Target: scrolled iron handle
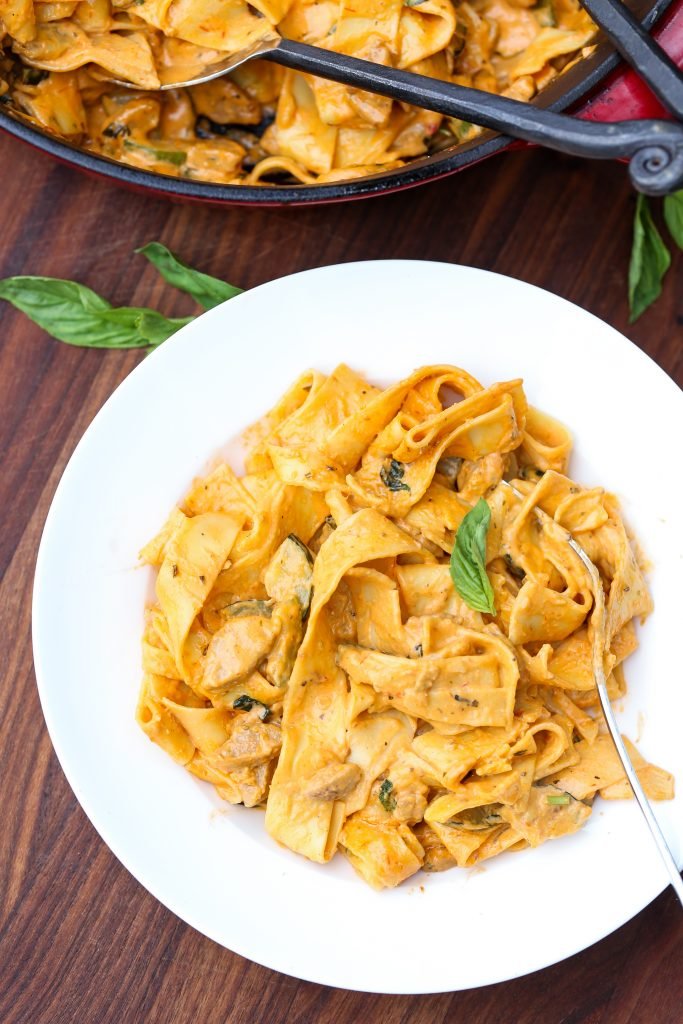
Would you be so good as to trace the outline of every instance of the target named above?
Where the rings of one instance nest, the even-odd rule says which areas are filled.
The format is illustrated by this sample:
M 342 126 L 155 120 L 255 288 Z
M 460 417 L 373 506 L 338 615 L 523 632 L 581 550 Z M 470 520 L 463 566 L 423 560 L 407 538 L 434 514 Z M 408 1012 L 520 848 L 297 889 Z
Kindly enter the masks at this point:
M 663 195 L 683 187 L 683 124 L 661 120 L 639 120 L 604 123 L 585 121 L 508 98 L 422 76 L 404 70 L 379 65 L 347 55 L 305 44 L 283 39 L 269 52 L 260 57 L 281 65 L 405 102 L 501 132 L 509 136 L 579 157 L 598 159 L 628 159 L 631 180 L 638 190 L 649 195 Z

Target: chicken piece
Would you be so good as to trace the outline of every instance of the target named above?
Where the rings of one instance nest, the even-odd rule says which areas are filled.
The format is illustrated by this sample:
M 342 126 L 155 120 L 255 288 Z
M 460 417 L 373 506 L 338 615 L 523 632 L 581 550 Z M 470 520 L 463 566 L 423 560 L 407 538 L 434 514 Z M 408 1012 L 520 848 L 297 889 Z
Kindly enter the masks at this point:
M 533 848 L 548 840 L 570 834 L 578 830 L 591 814 L 591 807 L 555 786 L 543 784 L 532 787 L 528 799 L 507 807 L 501 806 L 498 813 L 502 819 L 507 821 Z
M 413 829 L 415 835 L 424 850 L 424 861 L 422 867 L 424 871 L 433 872 L 444 871 L 456 866 L 456 861 L 432 829 L 424 822 L 420 822 Z
M 253 807 L 265 801 L 274 769 L 274 761 L 269 761 L 259 765 L 239 768 L 230 773 L 225 785 L 216 785 L 216 790 L 221 797 L 231 803 L 236 804 L 241 803 L 246 807 Z
M 230 79 L 225 77 L 192 87 L 192 100 L 196 114 L 205 116 L 215 123 L 222 125 L 257 125 L 262 119 L 261 105 Z
M 464 462 L 458 474 L 457 480 L 459 495 L 466 502 L 474 504 L 478 498 L 486 494 L 489 489 L 496 486 L 503 477 L 505 468 L 504 457 L 495 451 L 475 461 L 468 461 Z
M 210 695 L 223 692 L 234 682 L 252 673 L 270 652 L 280 630 L 280 622 L 270 614 L 243 614 L 240 610 L 231 615 L 228 608 L 228 619 L 211 640 L 206 657 L 201 688 Z M 238 607 L 249 606 L 255 602 L 243 602 Z
M 228 739 L 213 755 L 212 760 L 218 770 L 229 772 L 241 767 L 259 765 L 271 759 L 279 752 L 281 745 L 281 730 L 279 724 L 264 722 L 260 719 L 258 710 L 254 709 L 237 717 Z
M 303 786 L 303 795 L 311 799 L 322 801 L 329 801 L 342 800 L 351 793 L 362 777 L 362 772 L 358 765 L 351 763 L 334 763 L 324 767 L 316 772 Z

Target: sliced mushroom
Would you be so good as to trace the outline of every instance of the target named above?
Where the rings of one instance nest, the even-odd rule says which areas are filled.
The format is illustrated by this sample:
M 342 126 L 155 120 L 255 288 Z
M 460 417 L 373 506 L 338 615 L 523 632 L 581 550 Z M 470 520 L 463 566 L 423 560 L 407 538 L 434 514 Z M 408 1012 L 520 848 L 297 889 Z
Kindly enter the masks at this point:
M 301 606 L 297 597 L 291 597 L 280 602 L 276 606 L 273 617 L 280 625 L 280 631 L 263 670 L 268 680 L 276 686 L 283 687 L 288 683 L 304 634 L 304 625 Z
M 307 614 L 311 602 L 313 573 L 313 556 L 304 543 L 291 533 L 282 543 L 275 553 L 264 575 L 264 583 L 269 597 L 281 602 L 294 595 L 300 603 L 302 618 Z

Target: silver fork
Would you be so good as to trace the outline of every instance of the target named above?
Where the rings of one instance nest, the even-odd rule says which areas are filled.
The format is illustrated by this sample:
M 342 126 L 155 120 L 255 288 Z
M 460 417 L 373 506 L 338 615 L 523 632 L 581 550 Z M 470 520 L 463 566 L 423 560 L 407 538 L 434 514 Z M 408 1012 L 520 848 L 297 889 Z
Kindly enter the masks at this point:
M 669 875 L 670 881 L 680 902 L 683 907 L 683 882 L 676 863 L 631 761 L 620 733 L 607 690 L 603 664 L 604 646 L 605 612 L 604 593 L 598 569 L 580 545 L 567 533 L 567 542 L 581 560 L 590 575 L 595 603 L 592 616 L 598 627 L 593 629 L 592 648 L 592 668 L 601 707 L 608 729 L 637 802 Z M 507 481 L 503 481 L 516 496 L 523 499 L 524 495 Z M 533 506 L 540 518 L 550 518 L 539 506 Z

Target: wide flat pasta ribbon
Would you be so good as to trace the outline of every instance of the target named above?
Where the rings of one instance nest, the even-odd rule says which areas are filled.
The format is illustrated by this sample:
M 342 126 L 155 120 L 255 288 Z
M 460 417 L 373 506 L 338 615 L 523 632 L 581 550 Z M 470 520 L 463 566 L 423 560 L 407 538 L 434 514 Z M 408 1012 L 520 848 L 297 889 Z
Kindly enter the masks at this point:
M 344 575 L 355 566 L 373 558 L 390 557 L 417 549 L 414 541 L 374 510 L 364 509 L 352 516 L 336 530 L 322 548 L 314 566 L 312 603 L 306 636 L 298 654 L 285 699 L 283 715 L 283 747 L 271 785 L 266 814 L 266 826 L 271 835 L 292 849 L 314 860 L 325 862 L 334 854 L 344 814 L 343 798 L 306 797 L 301 791 L 315 783 L 316 774 L 336 765 L 342 778 L 348 749 L 347 724 L 349 712 L 349 698 L 345 673 L 336 665 L 336 646 L 325 615 L 325 608 Z M 354 786 L 358 777 L 351 776 Z
M 184 521 L 167 543 L 164 559 L 159 569 L 156 585 L 156 591 L 160 606 L 167 619 L 171 649 L 181 677 L 184 675 L 184 645 L 193 622 L 203 605 L 221 569 L 227 560 L 243 521 L 242 514 L 204 513 Z

